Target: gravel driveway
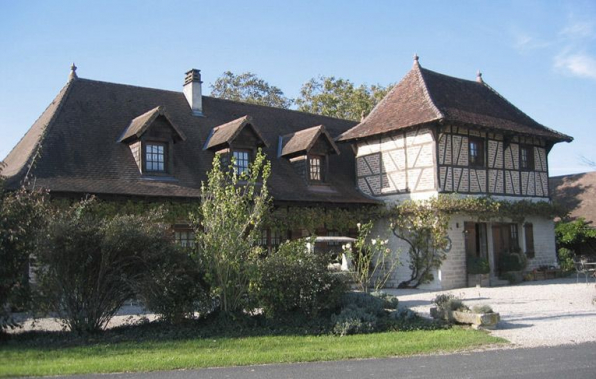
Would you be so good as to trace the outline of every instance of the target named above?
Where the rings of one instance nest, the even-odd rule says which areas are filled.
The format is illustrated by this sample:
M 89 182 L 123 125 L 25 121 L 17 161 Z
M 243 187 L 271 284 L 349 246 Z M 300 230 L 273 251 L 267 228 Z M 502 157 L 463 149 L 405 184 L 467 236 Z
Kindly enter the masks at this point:
M 580 279 L 579 284 L 575 277 L 569 278 L 529 282 L 514 286 L 485 288 L 466 288 L 435 292 L 416 290 L 387 290 L 398 297 L 401 306 L 406 306 L 424 316 L 430 317 L 429 311 L 432 299 L 439 293 L 450 293 L 463 299 L 465 304 L 469 306 L 484 304 L 491 305 L 495 312 L 500 312 L 501 320 L 496 329 L 490 333 L 508 340 L 519 347 L 551 346 L 596 341 L 596 306 L 593 302 L 596 292 L 594 281 L 587 284 Z

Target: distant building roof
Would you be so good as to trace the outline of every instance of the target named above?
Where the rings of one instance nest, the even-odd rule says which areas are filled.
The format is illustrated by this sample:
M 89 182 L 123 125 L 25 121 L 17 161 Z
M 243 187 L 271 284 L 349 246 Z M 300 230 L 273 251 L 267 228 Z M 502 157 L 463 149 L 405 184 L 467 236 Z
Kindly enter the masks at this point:
M 408 73 L 371 112 L 363 121 L 337 138 L 336 141 L 346 141 L 365 138 L 415 126 L 438 122 L 472 125 L 483 128 L 542 137 L 554 142 L 573 141 L 571 137 L 548 128 L 535 121 L 509 102 L 483 81 L 479 73 L 478 81 L 465 80 L 437 73 L 421 67 L 416 56 L 413 67 Z
M 552 199 L 567 209 L 571 218 L 576 219 L 581 217 L 592 223 L 592 226 L 596 227 L 596 171 L 584 173 L 553 177 L 549 178 L 549 183 L 551 190 L 551 195 Z
M 308 152 L 319 138 L 321 136 L 326 140 L 329 145 L 331 150 L 336 154 L 340 153 L 337 146 L 323 125 L 319 125 L 314 127 L 310 128 L 286 135 L 281 138 L 281 156 L 289 156 L 301 152 Z

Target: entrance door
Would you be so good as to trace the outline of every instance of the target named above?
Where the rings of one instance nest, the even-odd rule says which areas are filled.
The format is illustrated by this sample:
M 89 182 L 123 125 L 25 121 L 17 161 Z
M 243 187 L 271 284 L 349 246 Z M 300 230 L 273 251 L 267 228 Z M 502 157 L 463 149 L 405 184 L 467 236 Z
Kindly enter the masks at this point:
M 507 223 L 501 224 L 493 224 L 492 228 L 494 256 L 494 262 L 497 268 L 497 273 L 501 275 L 500 266 L 500 259 L 502 255 L 512 253 L 519 249 L 519 241 L 517 224 Z
M 488 258 L 487 240 L 486 233 L 486 223 L 475 223 L 467 222 L 464 223 L 465 243 L 466 256 Z

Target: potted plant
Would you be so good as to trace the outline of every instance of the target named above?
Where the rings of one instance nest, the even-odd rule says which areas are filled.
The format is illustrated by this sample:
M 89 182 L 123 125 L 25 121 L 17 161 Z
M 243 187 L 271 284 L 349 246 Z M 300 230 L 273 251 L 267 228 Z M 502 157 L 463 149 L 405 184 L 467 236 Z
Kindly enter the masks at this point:
M 506 252 L 501 255 L 499 263 L 500 268 L 503 278 L 507 278 L 511 283 L 518 283 L 522 281 L 522 271 L 526 268 L 527 263 L 527 259 L 524 254 L 521 253 L 519 249 L 515 249 L 511 252 Z
M 469 287 L 477 286 L 486 287 L 490 285 L 489 272 L 490 274 L 490 267 L 489 263 L 487 259 L 483 257 L 468 256 L 467 261 L 467 283 Z

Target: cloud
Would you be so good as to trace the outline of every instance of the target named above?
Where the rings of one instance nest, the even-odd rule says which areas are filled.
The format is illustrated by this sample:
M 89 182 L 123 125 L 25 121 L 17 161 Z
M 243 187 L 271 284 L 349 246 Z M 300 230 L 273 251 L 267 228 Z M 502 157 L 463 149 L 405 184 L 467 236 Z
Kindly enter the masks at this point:
M 594 23 L 585 21 L 576 21 L 566 26 L 566 27 L 561 30 L 559 34 L 564 37 L 572 39 L 581 39 L 586 38 L 593 39 L 596 35 L 594 31 Z
M 522 32 L 515 32 L 514 35 L 515 42 L 514 44 L 516 49 L 521 52 L 549 47 L 552 43 L 547 41 L 538 39 L 527 34 Z
M 556 68 L 564 72 L 573 76 L 588 78 L 596 80 L 596 59 L 588 54 L 582 53 L 569 54 L 563 53 L 555 57 L 554 63 Z

